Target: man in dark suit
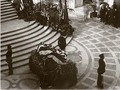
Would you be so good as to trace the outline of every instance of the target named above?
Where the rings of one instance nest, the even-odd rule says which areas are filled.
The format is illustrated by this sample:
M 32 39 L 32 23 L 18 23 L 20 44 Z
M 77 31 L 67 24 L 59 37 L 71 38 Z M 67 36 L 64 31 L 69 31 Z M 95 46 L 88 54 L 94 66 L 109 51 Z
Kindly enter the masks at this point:
M 111 7 L 110 9 L 109 5 L 108 3 L 106 10 L 105 20 L 105 24 L 106 24 L 110 25 L 111 23 L 111 17 L 112 19 L 111 14 Z
M 8 75 L 12 75 L 13 74 L 12 61 L 12 52 L 11 45 L 8 45 L 7 48 L 8 52 L 7 50 L 6 57 L 6 61 L 8 64 L 9 71 Z
M 103 89 L 103 82 L 102 84 L 103 79 L 103 75 L 102 75 L 105 71 L 105 65 L 106 67 L 104 60 L 104 54 L 100 54 L 99 57 L 100 57 L 99 62 L 98 75 L 97 86 L 102 89 Z
M 61 35 L 58 39 L 58 45 L 61 50 L 65 50 L 66 44 L 66 40 L 65 36 Z
M 112 23 L 114 27 L 118 28 L 118 26 L 119 20 L 118 22 L 119 18 L 119 12 L 118 7 L 114 1 L 114 3 L 112 7 L 113 7 L 112 12 L 113 20 L 112 18 Z
M 104 3 L 101 7 L 100 12 L 100 22 L 105 22 L 105 17 L 106 7 Z

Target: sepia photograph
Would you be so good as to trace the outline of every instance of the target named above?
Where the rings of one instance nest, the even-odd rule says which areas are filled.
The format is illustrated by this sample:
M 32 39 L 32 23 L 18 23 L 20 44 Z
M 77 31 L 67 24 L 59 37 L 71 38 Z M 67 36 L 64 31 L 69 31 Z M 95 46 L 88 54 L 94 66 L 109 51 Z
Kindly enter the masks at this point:
M 92 90 L 120 90 L 120 0 L 0 0 L 0 10 L 1 20 L 0 27 L 1 25 L 0 34 L 0 66 L 0 90 L 27 90 L 62 89 L 67 89 Z

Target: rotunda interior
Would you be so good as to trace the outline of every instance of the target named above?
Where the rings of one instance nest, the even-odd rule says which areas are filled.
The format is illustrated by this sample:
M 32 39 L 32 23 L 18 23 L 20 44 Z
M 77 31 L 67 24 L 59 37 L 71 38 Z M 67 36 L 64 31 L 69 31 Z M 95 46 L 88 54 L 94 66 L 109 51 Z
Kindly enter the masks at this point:
M 1 70 L 1 89 L 47 89 L 86 89 L 97 90 L 101 89 L 112 90 L 120 90 L 120 0 L 1 0 L 1 33 Z

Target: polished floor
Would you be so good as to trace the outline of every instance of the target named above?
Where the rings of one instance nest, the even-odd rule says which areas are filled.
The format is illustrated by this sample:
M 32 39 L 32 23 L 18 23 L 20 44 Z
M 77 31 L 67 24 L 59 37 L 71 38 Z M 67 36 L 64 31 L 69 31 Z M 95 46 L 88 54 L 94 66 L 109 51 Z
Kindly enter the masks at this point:
M 82 10 L 82 8 L 78 8 L 73 11 L 69 12 L 69 15 L 72 21 L 71 23 L 72 25 L 75 29 L 73 36 L 74 37 L 70 44 L 66 47 L 66 52 L 68 55 L 68 59 L 69 57 L 72 61 L 76 62 L 78 70 L 78 82 L 75 87 L 70 87 L 70 89 L 92 89 L 99 90 L 96 83 L 97 81 L 97 75 L 98 77 L 97 70 L 98 66 L 99 54 L 103 53 L 105 54 L 106 70 L 106 71 L 103 76 L 104 76 L 104 89 L 111 89 L 111 90 L 115 89 L 119 90 L 120 88 L 120 30 L 119 28 L 117 29 L 111 26 L 105 25 L 102 23 L 100 23 L 98 18 L 94 18 L 90 19 L 90 17 L 87 21 L 83 21 L 83 13 L 78 11 Z M 14 69 L 14 74 L 10 76 L 7 75 L 7 71 L 1 73 L 1 88 L 4 89 L 39 89 L 39 81 L 37 76 L 31 73 L 31 72 L 28 65 L 22 67 Z M 10 29 L 13 30 L 15 26 L 19 27 L 20 24 L 20 29 L 22 26 L 24 22 L 25 24 L 23 25 L 28 25 L 31 23 L 27 23 L 23 21 L 21 21 L 22 23 L 18 23 L 21 22 L 19 21 L 20 20 L 16 21 L 16 25 L 14 24 L 9 24 L 13 22 L 12 21 L 8 23 L 7 24 L 8 27 L 4 27 L 6 26 L 6 23 L 2 23 L 2 32 L 7 32 L 8 29 L 6 28 L 11 27 Z

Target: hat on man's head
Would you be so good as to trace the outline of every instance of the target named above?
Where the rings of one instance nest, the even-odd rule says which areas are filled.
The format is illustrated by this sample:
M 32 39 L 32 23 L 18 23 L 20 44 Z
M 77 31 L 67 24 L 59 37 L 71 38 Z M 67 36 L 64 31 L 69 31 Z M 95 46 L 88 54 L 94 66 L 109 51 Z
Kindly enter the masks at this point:
M 104 54 L 100 54 L 99 57 L 104 57 Z

